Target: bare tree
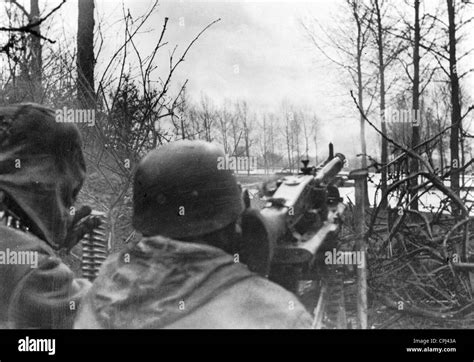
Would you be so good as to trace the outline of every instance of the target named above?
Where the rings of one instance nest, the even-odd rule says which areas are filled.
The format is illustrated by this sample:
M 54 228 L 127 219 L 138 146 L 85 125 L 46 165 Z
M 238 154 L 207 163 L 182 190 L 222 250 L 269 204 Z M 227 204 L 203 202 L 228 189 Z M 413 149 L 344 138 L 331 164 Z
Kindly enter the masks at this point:
M 368 20 L 369 14 L 367 10 L 362 8 L 361 4 L 355 0 L 347 0 L 347 3 L 350 8 L 356 27 L 356 45 L 355 54 L 357 74 L 357 87 L 358 101 L 361 108 L 364 109 L 363 93 L 364 89 L 362 67 L 362 59 L 368 40 L 367 28 L 364 23 Z M 365 130 L 365 122 L 361 115 L 360 118 L 360 136 L 361 142 L 362 162 L 361 167 L 365 169 L 367 166 L 367 156 Z
M 276 153 L 276 144 L 278 141 L 277 136 L 278 138 L 278 133 L 276 121 L 276 116 L 273 114 L 267 114 L 265 120 L 266 120 L 265 125 L 267 140 L 268 138 L 266 150 L 267 149 L 266 159 L 267 161 L 273 172 L 273 170 L 276 165 L 277 160 Z
M 62 0 L 60 4 L 55 7 L 45 15 L 38 18 L 34 19 L 26 15 L 27 23 L 19 24 L 9 24 L 9 26 L 0 26 L 0 32 L 4 32 L 8 33 L 8 38 L 7 42 L 0 47 L 0 51 L 9 55 L 11 50 L 15 48 L 16 43 L 24 39 L 25 35 L 31 34 L 50 43 L 54 43 L 55 41 L 51 39 L 46 37 L 37 31 L 42 23 L 43 23 L 59 10 L 66 1 L 67 0 Z M 25 8 L 16 0 L 12 0 L 8 2 L 19 8 L 25 15 L 29 14 Z
M 315 21 L 319 26 L 317 31 L 309 24 L 302 24 L 310 40 L 317 49 L 328 59 L 333 63 L 345 70 L 350 75 L 353 85 L 356 87 L 358 100 L 360 106 L 367 114 L 370 110 L 374 95 L 372 95 L 367 106 L 364 103 L 364 93 L 369 86 L 378 78 L 373 76 L 365 77 L 364 69 L 364 65 L 367 61 L 366 56 L 370 39 L 370 29 L 369 25 L 372 21 L 373 13 L 364 1 L 352 0 L 345 0 L 345 7 L 351 20 L 350 22 L 345 21 L 344 23 L 349 25 L 342 27 L 341 21 L 335 20 L 338 26 L 331 30 L 325 29 Z M 367 168 L 367 151 L 365 129 L 365 122 L 362 116 L 359 117 L 360 132 L 361 168 Z M 319 33 L 323 34 L 325 39 L 319 37 Z M 367 186 L 365 192 L 367 196 Z M 368 204 L 368 197 L 366 200 Z
M 8 71 L 3 70 L 6 80 L 5 89 L 9 89 L 7 96 L 10 102 L 32 101 L 43 102 L 44 94 L 42 84 L 44 70 L 43 63 L 43 47 L 42 40 L 46 40 L 50 44 L 54 44 L 54 41 L 44 36 L 41 27 L 48 18 L 52 18 L 52 15 L 58 11 L 64 2 L 61 3 L 43 16 L 40 13 L 39 0 L 29 0 L 29 9 L 16 0 L 12 0 L 5 4 L 5 14 L 8 21 L 8 26 L 4 27 L 0 27 L 0 31 L 6 36 L 5 44 L 0 47 L 0 52 L 6 56 L 9 67 Z
M 78 2 L 78 19 L 77 42 L 77 92 L 79 104 L 84 108 L 90 108 L 94 107 L 95 101 L 94 74 L 95 59 L 94 56 L 94 0 L 82 0 Z
M 420 119 L 418 119 L 419 109 L 420 87 L 420 17 L 419 12 L 420 4 L 420 0 L 414 0 L 414 32 L 413 55 L 413 84 L 412 107 L 413 113 L 415 118 L 412 122 L 412 132 L 411 147 L 414 149 L 418 145 L 420 140 L 419 125 Z M 418 210 L 417 185 L 417 178 L 413 178 L 411 186 L 412 190 L 411 195 L 412 196 L 411 207 L 414 210 Z M 410 171 L 414 174 L 417 173 L 419 168 L 417 159 L 411 159 Z
M 454 0 L 447 0 L 448 20 L 449 52 L 449 76 L 451 87 L 451 126 L 452 124 L 450 141 L 451 163 L 452 170 L 450 179 L 451 183 L 451 187 L 457 194 L 459 196 L 460 189 L 459 178 L 459 168 L 460 164 L 459 155 L 459 134 L 462 127 L 460 96 L 459 78 L 457 71 L 457 61 L 456 46 L 457 42 L 456 35 L 456 21 L 455 4 Z
M 283 101 L 281 107 L 282 110 L 281 113 L 283 116 L 283 127 L 281 131 L 284 140 L 285 140 L 288 167 L 292 172 L 297 165 L 295 165 L 295 146 L 297 142 L 295 139 L 296 134 L 295 119 L 295 115 L 294 108 L 285 101 Z
M 252 145 L 251 135 L 251 131 L 254 123 L 249 113 L 248 105 L 246 101 L 240 101 L 236 103 L 237 116 L 240 120 L 240 123 L 242 127 L 242 132 L 246 156 L 248 161 L 247 164 L 248 170 L 247 168 L 247 173 L 250 174 L 250 149 Z
M 294 154 L 293 156 L 294 161 L 295 159 L 295 166 L 297 171 L 299 167 L 301 162 L 301 155 L 302 157 L 300 146 L 300 139 L 303 119 L 304 117 L 302 113 L 303 112 L 297 112 L 295 111 L 293 115 L 293 120 L 291 124 L 292 131 L 293 135 L 292 139 L 293 141 L 293 153 L 296 153 L 296 157 Z
M 262 155 L 264 163 L 264 170 L 265 174 L 268 174 L 268 141 L 267 120 L 267 115 L 264 114 L 262 118 L 262 122 L 261 126 L 262 132 L 261 143 Z
M 226 100 L 220 109 L 216 111 L 216 115 L 218 132 L 220 133 L 220 137 L 226 154 L 230 154 L 230 134 L 229 134 L 231 126 L 231 118 L 235 116 L 230 111 L 230 101 Z
M 234 108 L 235 116 L 230 118 L 231 125 L 232 145 L 233 146 L 231 154 L 233 156 L 238 156 L 237 152 L 238 152 L 243 133 L 242 130 L 241 121 L 240 117 L 237 116 L 237 105 L 234 105 Z
M 199 113 L 204 131 L 204 139 L 209 142 L 213 141 L 212 140 L 212 129 L 214 124 L 215 114 L 214 106 L 211 100 L 208 96 L 203 93 L 202 95 L 201 93 L 200 111 Z
M 387 92 L 391 85 L 386 85 L 386 72 L 400 54 L 404 47 L 400 42 L 394 44 L 393 38 L 388 31 L 393 27 L 393 24 L 385 24 L 389 7 L 386 1 L 380 0 L 372 0 L 372 7 L 375 13 L 374 21 L 376 26 L 369 25 L 374 35 L 377 51 L 377 65 L 379 76 L 379 93 L 380 99 L 379 104 L 381 124 L 381 130 L 385 135 L 387 134 L 386 113 L 386 100 Z M 387 185 L 387 168 L 385 166 L 388 161 L 388 143 L 386 139 L 381 137 L 381 162 L 382 166 L 381 173 L 381 191 L 382 195 L 386 195 Z M 382 196 L 381 205 L 387 206 L 387 200 Z
M 157 81 L 152 81 L 156 68 L 156 58 L 167 43 L 165 39 L 168 18 L 165 18 L 161 30 L 154 45 L 146 55 L 139 51 L 137 44 L 141 30 L 148 24 L 151 17 L 157 10 L 158 3 L 156 1 L 146 13 L 134 19 L 128 10 L 123 7 L 123 42 L 113 54 L 107 58 L 108 62 L 104 66 L 104 71 L 97 77 L 98 107 L 96 126 L 88 140 L 87 156 L 91 165 L 104 179 L 114 196 L 106 206 L 110 225 L 114 225 L 129 192 L 133 173 L 140 158 L 151 149 L 175 139 L 177 134 L 173 132 L 172 120 L 179 112 L 178 106 L 187 82 L 182 83 L 178 91 L 173 93 L 170 89 L 175 74 L 180 64 L 184 62 L 189 51 L 203 33 L 221 19 L 215 20 L 203 28 L 184 49 L 178 52 L 178 46 L 174 47 L 167 56 L 169 63 L 166 74 Z M 188 119 L 189 123 L 194 125 L 198 121 L 195 112 Z M 189 138 L 200 137 L 189 131 L 185 130 Z M 132 57 L 136 57 L 133 69 L 129 61 Z M 131 78 L 131 72 L 140 76 Z
M 31 29 L 35 32 L 30 34 L 31 54 L 31 76 L 33 85 L 34 93 L 35 94 L 34 99 L 38 100 L 41 99 L 42 73 L 42 46 L 40 37 L 41 33 L 40 25 L 37 25 Z M 38 0 L 30 0 L 30 6 L 29 23 L 37 23 L 40 18 L 40 13 Z

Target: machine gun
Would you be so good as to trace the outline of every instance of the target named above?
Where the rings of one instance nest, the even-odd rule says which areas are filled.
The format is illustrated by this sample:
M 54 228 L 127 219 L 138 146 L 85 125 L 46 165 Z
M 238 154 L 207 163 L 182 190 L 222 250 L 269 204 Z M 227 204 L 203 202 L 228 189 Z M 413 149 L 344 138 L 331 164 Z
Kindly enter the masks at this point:
M 276 187 L 266 194 L 271 194 L 261 212 L 269 233 L 269 238 L 272 242 L 271 251 L 271 265 L 269 278 L 287 289 L 296 293 L 299 279 L 315 279 L 317 253 L 334 247 L 338 228 L 338 221 L 344 210 L 344 205 L 337 189 L 338 175 L 344 166 L 345 156 L 339 153 L 335 155 L 332 154 L 332 145 L 330 145 L 330 155 L 328 159 L 320 168 L 308 167 L 308 160 L 304 160 L 301 172 L 297 175 L 284 177 L 276 182 Z

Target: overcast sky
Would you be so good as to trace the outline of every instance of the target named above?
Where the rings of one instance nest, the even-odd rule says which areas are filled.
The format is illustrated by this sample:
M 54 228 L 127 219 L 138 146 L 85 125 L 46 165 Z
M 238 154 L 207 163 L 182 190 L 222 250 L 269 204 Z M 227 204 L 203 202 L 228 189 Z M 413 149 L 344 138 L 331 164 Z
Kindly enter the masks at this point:
M 137 46 L 143 57 L 149 54 L 158 39 L 165 17 L 170 18 L 165 38 L 168 44 L 159 55 L 157 65 L 166 70 L 169 52 L 178 44 L 178 54 L 209 23 L 220 17 L 221 21 L 208 30 L 195 44 L 176 74 L 174 88 L 178 87 L 185 79 L 189 79 L 188 93 L 194 100 L 199 100 L 202 93 L 206 94 L 217 104 L 227 99 L 246 99 L 254 110 L 260 112 L 268 111 L 277 112 L 282 101 L 297 105 L 315 113 L 322 124 L 319 135 L 324 143 L 333 140 L 342 151 L 350 153 L 358 152 L 359 147 L 358 114 L 349 96 L 349 91 L 354 88 L 346 72 L 330 62 L 319 53 L 305 36 L 301 22 L 316 18 L 324 26 L 332 25 L 334 17 L 340 15 L 341 0 L 285 1 L 161 0 L 158 11 L 149 21 L 146 32 L 141 33 L 137 39 Z M 101 23 L 105 40 L 96 70 L 99 74 L 110 55 L 123 43 L 122 7 L 129 9 L 134 18 L 142 15 L 150 8 L 152 0 L 96 0 L 97 12 L 96 24 Z M 75 34 L 77 23 L 77 1 L 69 1 L 62 11 L 61 21 L 57 23 L 71 33 Z M 369 153 L 378 148 L 375 138 L 369 131 Z M 474 84 L 471 77 L 466 90 L 472 93 Z M 474 35 L 467 42 L 473 48 Z M 428 0 L 427 4 L 436 4 L 437 0 Z
M 165 68 L 168 53 L 176 43 L 181 51 L 206 25 L 216 19 L 221 19 L 196 42 L 174 79 L 181 82 L 189 78 L 188 92 L 192 98 L 199 101 L 201 93 L 208 95 L 216 104 L 227 100 L 245 99 L 256 112 L 279 112 L 282 101 L 302 107 L 316 114 L 321 123 L 318 138 L 325 143 L 332 141 L 345 148 L 345 152 L 355 152 L 353 145 L 357 144 L 358 136 L 357 118 L 352 118 L 353 112 L 347 116 L 348 90 L 341 87 L 341 70 L 319 55 L 306 37 L 300 22 L 309 17 L 317 17 L 323 22 L 331 20 L 331 13 L 337 12 L 339 3 L 332 1 L 219 1 L 162 0 L 157 14 L 152 23 L 156 31 L 140 35 L 140 46 L 143 54 L 148 54 L 156 41 L 165 16 L 169 18 L 167 37 L 170 47 L 162 54 L 160 66 Z M 108 14 L 104 20 L 111 23 L 121 14 L 121 4 L 113 1 L 98 1 L 98 12 Z M 152 2 L 144 0 L 124 1 L 134 15 L 144 14 Z M 113 31 L 107 47 L 114 48 L 123 40 Z M 346 128 L 342 135 L 340 129 Z
M 161 1 L 158 13 L 152 20 L 157 31 L 139 36 L 144 55 L 149 51 L 156 41 L 165 16 L 169 18 L 168 28 L 166 40 L 173 46 L 177 44 L 180 50 L 210 22 L 220 17 L 221 21 L 208 30 L 195 44 L 181 67 L 177 78 L 183 79 L 190 78 L 189 91 L 194 96 L 204 92 L 216 101 L 226 98 L 245 98 L 257 106 L 271 109 L 283 99 L 287 98 L 293 103 L 308 105 L 326 94 L 331 73 L 317 68 L 314 61 L 314 50 L 305 38 L 299 21 L 309 12 L 323 14 L 327 14 L 333 3 L 326 1 L 301 2 L 249 1 L 210 1 L 169 0 Z M 112 14 L 119 16 L 121 11 L 120 4 L 112 1 L 98 3 L 99 12 L 107 9 L 108 18 L 113 20 Z M 145 0 L 125 1 L 135 15 L 143 14 L 151 3 Z M 167 61 L 166 53 L 159 59 Z M 115 40 L 120 41 L 114 33 Z

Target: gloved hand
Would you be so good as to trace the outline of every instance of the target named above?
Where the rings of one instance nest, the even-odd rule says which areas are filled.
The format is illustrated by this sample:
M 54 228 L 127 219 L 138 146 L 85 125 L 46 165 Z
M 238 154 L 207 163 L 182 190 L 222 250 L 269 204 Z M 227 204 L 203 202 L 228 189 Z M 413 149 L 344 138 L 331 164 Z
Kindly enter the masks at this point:
M 344 213 L 346 206 L 341 202 L 337 203 L 339 204 L 329 207 L 328 211 L 327 220 L 326 222 L 338 225 L 342 224 L 344 220 L 343 219 Z
M 68 253 L 79 241 L 83 239 L 85 235 L 91 233 L 93 229 L 99 227 L 103 222 L 102 216 L 92 215 L 91 216 L 92 210 L 89 206 L 83 206 L 70 215 L 71 219 L 69 224 L 68 233 L 66 239 L 65 248 Z
M 338 232 L 342 223 L 345 206 L 341 201 L 339 203 L 328 208 L 328 212 L 327 219 L 315 234 L 308 240 L 300 244 L 300 247 L 309 251 L 314 255 L 323 244 L 327 237 L 332 233 Z

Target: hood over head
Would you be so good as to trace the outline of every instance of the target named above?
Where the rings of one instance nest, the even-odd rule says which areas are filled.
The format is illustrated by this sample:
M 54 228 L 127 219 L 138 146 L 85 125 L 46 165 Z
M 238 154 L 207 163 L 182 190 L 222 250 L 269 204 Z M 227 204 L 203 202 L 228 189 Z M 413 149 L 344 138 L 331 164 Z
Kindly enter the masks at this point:
M 28 219 L 27 222 L 32 232 L 56 249 L 64 245 L 70 218 L 70 209 L 84 181 L 86 169 L 82 151 L 80 134 L 76 126 L 72 124 L 56 122 L 54 110 L 35 104 L 20 104 L 0 108 L 0 187 Z

